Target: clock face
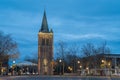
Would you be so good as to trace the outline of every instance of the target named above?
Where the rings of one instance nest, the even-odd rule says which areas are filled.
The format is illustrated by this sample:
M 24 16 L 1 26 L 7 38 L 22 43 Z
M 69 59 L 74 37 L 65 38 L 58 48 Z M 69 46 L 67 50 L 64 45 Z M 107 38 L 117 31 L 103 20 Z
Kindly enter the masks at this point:
M 46 65 L 47 65 L 48 62 L 47 59 L 44 59 L 43 61 L 45 66 Z

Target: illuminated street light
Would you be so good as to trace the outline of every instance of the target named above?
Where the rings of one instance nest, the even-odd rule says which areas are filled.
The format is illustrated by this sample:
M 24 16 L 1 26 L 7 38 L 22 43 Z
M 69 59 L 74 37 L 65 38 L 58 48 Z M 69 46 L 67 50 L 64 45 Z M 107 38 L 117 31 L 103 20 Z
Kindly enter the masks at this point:
M 71 72 L 73 70 L 72 67 L 69 66 L 68 68 Z
M 13 75 L 15 74 L 14 69 L 13 67 Z M 14 66 L 15 62 L 15 59 L 13 62 L 13 66 Z
M 61 74 L 61 64 L 60 65 L 60 76 Z M 61 63 L 62 62 L 61 58 L 59 61 Z
M 68 69 L 72 68 L 70 67 L 69 65 Z
M 78 65 L 80 62 L 81 61 L 77 61 Z
M 81 68 L 82 68 L 81 64 L 80 67 Z
M 110 66 L 111 65 L 109 61 L 108 66 Z
M 72 68 L 70 68 L 70 71 L 72 71 Z
M 62 70 L 63 76 L 64 74 L 64 60 L 63 62 L 60 58 L 59 62 L 61 63 L 62 61 L 62 68 L 63 66 Z M 61 68 L 60 66 L 60 70 L 61 72 Z
M 89 67 L 86 68 L 88 75 L 90 72 L 89 71 Z
M 104 60 L 102 60 L 102 63 L 104 63 Z
M 60 58 L 59 62 L 61 63 L 62 61 Z
M 100 61 L 102 62 L 105 69 L 105 75 L 107 75 L 107 68 L 110 68 L 111 63 L 105 60 Z M 109 69 L 109 71 L 110 71 L 110 70 Z M 110 72 L 109 73 L 110 75 Z
M 15 64 L 15 61 L 13 61 L 13 64 Z
M 87 67 L 86 69 L 88 70 L 90 68 Z

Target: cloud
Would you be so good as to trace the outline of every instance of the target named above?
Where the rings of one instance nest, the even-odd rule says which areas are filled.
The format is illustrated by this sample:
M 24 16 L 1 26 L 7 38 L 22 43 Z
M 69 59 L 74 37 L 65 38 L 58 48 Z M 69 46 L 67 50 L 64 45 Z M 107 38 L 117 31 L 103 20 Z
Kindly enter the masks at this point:
M 21 53 L 22 56 L 22 54 L 26 55 L 32 53 L 32 51 L 37 51 L 37 35 L 40 23 L 40 17 L 39 19 L 40 15 L 39 14 L 33 15 L 32 14 L 32 13 L 21 11 L 17 10 L 13 10 L 9 9 L 11 10 L 7 9 L 9 10 L 3 10 L 0 14 L 0 30 L 1 30 L 8 34 L 11 34 L 13 38 L 18 44 L 19 49 Z
M 96 38 L 105 39 L 105 36 L 100 34 L 84 34 L 80 35 L 72 34 L 61 34 L 60 32 L 59 37 L 62 37 L 62 40 L 64 38 L 66 40 L 79 40 L 83 39 L 81 40 L 88 39 L 92 39 Z
M 17 0 L 19 1 L 13 0 L 9 1 L 1 0 L 0 3 L 0 10 L 1 8 L 0 17 L 0 30 L 5 31 L 3 32 L 12 34 L 12 37 L 17 41 L 20 48 L 21 54 L 27 55 L 31 53 L 32 52 L 37 51 L 37 35 L 41 25 L 43 14 L 44 8 L 46 5 L 46 10 L 49 27 L 49 28 L 53 28 L 54 34 L 54 40 L 56 44 L 58 40 L 66 40 L 72 43 L 74 41 L 84 41 L 84 43 L 92 39 L 92 40 L 97 41 L 103 40 L 107 40 L 110 45 L 116 48 L 119 48 L 119 44 L 114 43 L 119 40 L 120 40 L 119 36 L 120 34 L 120 12 L 119 8 L 120 6 L 120 2 L 117 0 L 99 0 L 101 1 L 95 0 L 69 0 L 62 0 L 58 1 L 54 0 L 48 1 L 50 0 L 43 1 L 35 0 L 37 1 L 29 0 L 23 0 L 25 1 Z M 119 52 L 119 50 L 117 49 L 113 49 L 113 52 Z

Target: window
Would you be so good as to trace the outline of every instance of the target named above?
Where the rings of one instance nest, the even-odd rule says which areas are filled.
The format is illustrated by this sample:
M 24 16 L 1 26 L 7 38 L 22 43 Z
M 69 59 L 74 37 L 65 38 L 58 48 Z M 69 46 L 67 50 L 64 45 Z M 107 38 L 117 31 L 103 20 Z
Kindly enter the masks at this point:
M 49 39 L 46 39 L 46 45 L 49 45 Z
M 42 45 L 45 45 L 45 39 L 42 39 Z

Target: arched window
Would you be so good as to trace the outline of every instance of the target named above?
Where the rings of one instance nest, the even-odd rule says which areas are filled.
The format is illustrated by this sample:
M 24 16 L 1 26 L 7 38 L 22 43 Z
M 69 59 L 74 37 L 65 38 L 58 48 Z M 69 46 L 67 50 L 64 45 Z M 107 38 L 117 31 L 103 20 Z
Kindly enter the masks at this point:
M 46 45 L 49 45 L 49 39 L 46 39 Z
M 42 39 L 42 45 L 45 45 L 45 39 Z

